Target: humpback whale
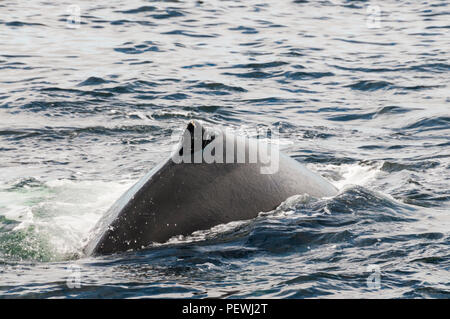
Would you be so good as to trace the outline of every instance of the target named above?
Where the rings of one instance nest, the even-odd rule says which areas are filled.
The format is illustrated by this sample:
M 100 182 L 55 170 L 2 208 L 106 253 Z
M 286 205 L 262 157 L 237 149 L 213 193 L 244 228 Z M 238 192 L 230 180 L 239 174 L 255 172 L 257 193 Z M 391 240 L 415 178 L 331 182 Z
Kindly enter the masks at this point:
M 119 198 L 99 221 L 91 233 L 91 237 L 84 249 L 86 255 L 102 255 L 144 248 L 154 243 L 163 243 L 175 236 L 192 234 L 196 230 L 206 230 L 217 225 L 235 221 L 255 218 L 259 213 L 273 210 L 290 196 L 306 193 L 315 197 L 334 196 L 338 190 L 321 176 L 307 169 L 297 161 L 279 152 L 277 148 L 256 140 L 228 133 L 224 130 L 208 128 L 198 121 L 190 121 L 171 157 L 155 167 Z

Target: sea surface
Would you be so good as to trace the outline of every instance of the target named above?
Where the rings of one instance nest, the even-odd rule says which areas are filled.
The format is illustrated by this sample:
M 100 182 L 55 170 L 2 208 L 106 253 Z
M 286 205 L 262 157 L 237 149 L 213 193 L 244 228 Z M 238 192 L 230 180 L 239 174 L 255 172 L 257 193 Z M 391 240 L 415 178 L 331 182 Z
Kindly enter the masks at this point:
M 8 1 L 0 1 L 0 296 L 4 298 L 249 298 L 450 298 L 450 2 L 445 0 L 415 1 L 334 0 L 326 1 L 216 1 Z M 283 151 L 338 186 L 339 194 L 331 198 L 315 198 L 302 193 L 288 199 L 274 211 L 261 213 L 257 218 L 218 226 L 142 250 L 101 257 L 87 257 L 81 253 L 93 226 L 123 192 L 170 154 L 174 142 L 172 136 L 191 119 L 202 120 L 206 125 L 237 129 L 261 127 L 278 131 Z

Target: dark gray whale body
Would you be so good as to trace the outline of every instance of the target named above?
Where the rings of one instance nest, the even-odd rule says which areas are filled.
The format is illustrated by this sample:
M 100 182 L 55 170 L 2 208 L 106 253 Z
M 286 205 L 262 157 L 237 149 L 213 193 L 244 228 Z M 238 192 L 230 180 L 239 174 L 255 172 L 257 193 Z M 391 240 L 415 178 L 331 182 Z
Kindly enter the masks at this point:
M 273 172 L 264 172 L 268 162 L 263 160 L 263 155 L 252 162 L 248 160 L 257 147 L 248 139 L 227 134 L 222 131 L 206 130 L 199 122 L 190 122 L 177 151 L 167 160 L 152 170 L 124 194 L 111 208 L 99 222 L 94 229 L 92 238 L 85 248 L 85 253 L 89 255 L 106 254 L 144 248 L 155 242 L 162 243 L 176 235 L 188 235 L 198 230 L 205 230 L 217 225 L 234 221 L 254 218 L 261 212 L 273 210 L 290 196 L 306 193 L 316 197 L 332 196 L 337 193 L 337 189 L 322 177 L 308 170 L 292 158 L 276 152 L 277 167 Z M 217 143 L 211 154 L 219 156 L 223 150 L 223 158 L 229 158 L 223 163 L 203 159 L 199 162 L 195 162 L 195 156 L 211 149 L 217 140 L 223 144 Z M 245 150 L 246 160 L 239 162 L 239 149 Z M 191 163 L 186 160 L 180 162 L 180 158 L 189 159 Z M 196 146 L 200 146 L 200 152 L 196 151 Z

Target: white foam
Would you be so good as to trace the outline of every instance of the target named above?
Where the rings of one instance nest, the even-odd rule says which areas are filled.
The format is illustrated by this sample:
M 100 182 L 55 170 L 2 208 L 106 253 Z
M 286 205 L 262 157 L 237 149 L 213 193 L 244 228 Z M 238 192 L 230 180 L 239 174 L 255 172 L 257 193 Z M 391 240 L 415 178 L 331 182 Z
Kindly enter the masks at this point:
M 175 244 L 195 242 L 203 241 L 209 238 L 211 238 L 217 235 L 233 231 L 242 226 L 247 224 L 251 222 L 251 220 L 245 220 L 243 221 L 235 221 L 224 224 L 217 225 L 207 230 L 202 230 L 196 231 L 190 235 L 186 236 L 181 235 L 170 238 L 167 242 L 163 243 L 155 243 L 151 246 L 161 246 Z
M 382 164 L 375 165 L 355 164 L 348 164 L 334 165 L 330 164 L 326 165 L 315 164 L 307 166 L 316 171 L 317 171 L 325 177 L 327 177 L 330 182 L 340 190 L 341 190 L 347 185 L 352 185 L 367 186 L 377 178 L 381 172 L 380 167 L 381 169 Z
M 132 185 L 131 181 L 119 182 L 85 181 L 56 180 L 44 183 L 42 186 L 13 189 L 9 189 L 4 184 L 0 189 L 0 214 L 8 219 L 19 222 L 12 231 L 18 231 L 32 227 L 38 236 L 45 237 L 49 242 L 52 252 L 56 259 L 64 256 L 78 254 L 83 246 L 83 241 L 88 235 L 90 231 L 104 213 L 124 191 Z

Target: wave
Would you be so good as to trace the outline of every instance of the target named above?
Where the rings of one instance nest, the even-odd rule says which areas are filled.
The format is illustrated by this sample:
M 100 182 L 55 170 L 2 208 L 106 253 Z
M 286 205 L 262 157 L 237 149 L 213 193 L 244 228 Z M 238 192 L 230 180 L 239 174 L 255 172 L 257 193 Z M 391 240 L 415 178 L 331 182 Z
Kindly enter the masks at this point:
M 392 83 L 385 81 L 364 80 L 363 80 L 354 83 L 346 86 L 354 90 L 367 91 L 374 91 L 382 89 L 391 89 L 394 87 L 393 83 Z
M 413 130 L 423 132 L 423 131 L 434 130 L 442 130 L 449 129 L 450 127 L 450 117 L 444 116 L 436 116 L 434 117 L 428 117 L 422 118 L 414 122 L 403 127 L 402 130 Z
M 157 10 L 157 7 L 153 6 L 143 6 L 133 9 L 126 10 L 120 11 L 115 11 L 118 12 L 126 14 L 133 14 L 145 12 L 151 12 Z
M 75 182 L 68 180 L 58 180 L 45 182 L 32 178 L 27 178 L 0 185 L 0 206 L 2 210 L 0 217 L 0 259 L 6 259 L 11 261 L 32 260 L 46 262 L 79 258 L 86 237 L 89 231 L 105 211 L 121 193 L 131 185 L 130 181 L 117 183 L 94 181 Z

